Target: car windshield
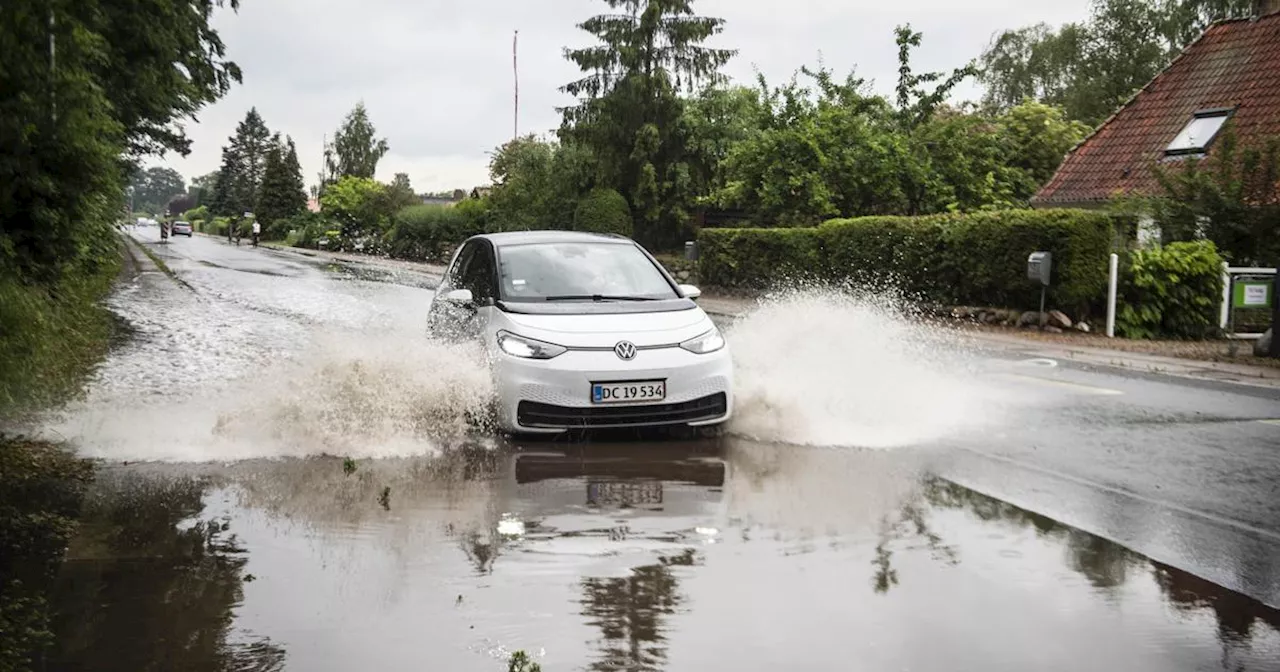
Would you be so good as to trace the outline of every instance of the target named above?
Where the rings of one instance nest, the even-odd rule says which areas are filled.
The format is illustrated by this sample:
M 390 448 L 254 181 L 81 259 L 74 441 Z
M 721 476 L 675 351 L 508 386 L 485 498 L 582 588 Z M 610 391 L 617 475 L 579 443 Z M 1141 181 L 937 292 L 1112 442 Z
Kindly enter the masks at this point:
M 584 301 L 607 300 L 654 300 L 679 298 L 674 289 L 648 257 L 635 244 L 602 242 L 542 243 L 502 247 L 499 256 L 502 299 L 506 301 Z

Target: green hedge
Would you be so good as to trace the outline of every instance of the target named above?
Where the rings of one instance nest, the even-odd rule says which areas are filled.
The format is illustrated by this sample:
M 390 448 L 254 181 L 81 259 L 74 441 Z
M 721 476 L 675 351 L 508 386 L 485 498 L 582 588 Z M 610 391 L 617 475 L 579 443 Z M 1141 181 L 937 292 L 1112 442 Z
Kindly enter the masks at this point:
M 412 205 L 404 208 L 396 213 L 391 227 L 384 238 L 389 255 L 394 258 L 417 261 L 435 261 L 445 258 L 453 246 L 470 235 L 466 214 L 455 206 L 431 205 Z
M 1221 265 L 1224 261 L 1211 241 L 1173 243 L 1162 248 L 1135 251 L 1126 259 L 1117 318 L 1117 330 L 1121 335 L 1132 338 L 1204 338 L 1216 334 L 1223 286 Z
M 823 252 L 817 228 L 772 229 L 741 228 L 737 229 L 701 229 L 697 236 L 699 256 L 698 273 L 702 282 L 715 286 L 729 288 L 763 289 L 782 281 L 815 278 L 823 265 Z
M 1014 210 L 920 217 L 873 217 L 831 220 L 815 228 L 785 229 L 703 229 L 698 236 L 700 252 L 699 275 L 703 282 L 714 286 L 757 289 L 804 276 L 879 288 L 892 287 L 912 297 L 940 303 L 1030 308 L 1038 305 L 1039 288 L 1024 276 L 1028 254 L 1042 249 L 1055 255 L 1051 302 L 1078 315 L 1100 303 L 1105 293 L 1107 258 L 1112 249 L 1115 217 L 1106 213 L 1074 210 Z

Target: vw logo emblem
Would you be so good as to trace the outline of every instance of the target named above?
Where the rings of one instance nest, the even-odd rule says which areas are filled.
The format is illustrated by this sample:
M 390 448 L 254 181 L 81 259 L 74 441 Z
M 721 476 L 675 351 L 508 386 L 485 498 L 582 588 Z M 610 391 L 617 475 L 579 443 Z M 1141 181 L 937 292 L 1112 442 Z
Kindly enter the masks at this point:
M 620 341 L 615 345 L 613 349 L 615 353 L 620 359 L 628 361 L 634 359 L 637 353 L 637 349 L 635 345 L 628 341 Z

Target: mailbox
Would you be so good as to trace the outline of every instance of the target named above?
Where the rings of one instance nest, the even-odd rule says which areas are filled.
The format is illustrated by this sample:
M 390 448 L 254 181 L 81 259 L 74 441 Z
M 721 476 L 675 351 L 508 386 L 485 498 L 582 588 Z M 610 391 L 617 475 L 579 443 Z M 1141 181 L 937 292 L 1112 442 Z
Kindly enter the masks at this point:
M 1027 266 L 1027 275 L 1030 280 L 1037 282 L 1046 287 L 1050 285 L 1050 281 L 1052 266 L 1052 254 L 1049 252 L 1033 252 L 1028 259 Z

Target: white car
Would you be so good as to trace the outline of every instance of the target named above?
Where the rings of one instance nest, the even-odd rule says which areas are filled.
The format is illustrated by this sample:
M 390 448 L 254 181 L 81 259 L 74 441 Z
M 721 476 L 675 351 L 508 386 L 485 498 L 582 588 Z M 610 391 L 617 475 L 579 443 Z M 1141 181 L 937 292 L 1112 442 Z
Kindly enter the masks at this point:
M 731 417 L 733 402 L 733 366 L 724 337 L 695 300 L 701 293 L 696 287 L 681 285 L 641 246 L 622 236 L 550 231 L 487 234 L 470 238 L 457 250 L 435 295 L 428 317 L 428 329 L 436 338 L 481 338 L 489 356 L 497 394 L 498 424 L 503 431 L 522 434 L 562 432 L 569 429 L 674 426 L 706 427 L 723 423 Z

